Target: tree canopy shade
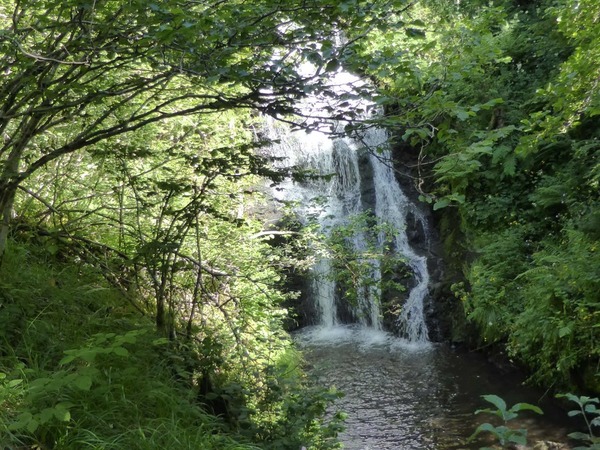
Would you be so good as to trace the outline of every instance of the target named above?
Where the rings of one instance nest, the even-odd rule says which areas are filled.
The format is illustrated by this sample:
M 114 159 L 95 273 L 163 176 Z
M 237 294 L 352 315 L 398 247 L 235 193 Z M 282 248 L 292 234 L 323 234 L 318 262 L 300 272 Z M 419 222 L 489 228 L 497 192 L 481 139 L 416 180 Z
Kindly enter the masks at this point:
M 348 25 L 366 31 L 380 20 L 377 13 L 396 2 L 324 1 L 185 1 L 179 0 L 152 2 L 143 0 L 115 1 L 0 1 L 0 70 L 3 75 L 0 85 L 0 132 L 3 138 L 0 149 L 0 209 L 2 227 L 0 233 L 0 255 L 4 251 L 15 193 L 24 180 L 60 156 L 90 147 L 109 138 L 134 132 L 150 124 L 179 116 L 204 115 L 236 108 L 248 108 L 272 115 L 294 113 L 294 102 L 308 92 L 323 89 L 323 73 L 336 69 L 339 49 L 335 46 L 338 29 Z M 308 59 L 315 65 L 311 73 L 299 73 L 299 65 Z
M 403 0 L 0 0 L 0 258 L 0 406 L 0 446 L 80 448 L 86 438 L 103 448 L 131 448 L 149 436 L 158 441 L 144 448 L 166 448 L 176 440 L 205 448 L 336 448 L 337 420 L 326 426 L 325 410 L 336 393 L 309 395 L 283 324 L 286 314 L 281 301 L 296 298 L 281 288 L 287 274 L 311 265 L 300 233 L 281 233 L 277 247 L 269 245 L 258 176 L 279 177 L 257 149 L 266 145 L 260 117 L 264 114 L 307 130 L 332 126 L 331 120 L 348 120 L 350 132 L 360 126 L 387 126 L 398 152 L 409 149 L 417 167 L 412 175 L 423 198 L 435 209 L 450 262 L 460 273 L 451 281 L 463 315 L 476 326 L 480 342 L 501 347 L 530 368 L 536 380 L 547 385 L 580 378 L 580 385 L 599 392 L 600 320 L 598 265 L 600 156 L 598 75 L 600 4 L 595 0 L 486 1 Z M 353 264 L 357 257 L 343 246 L 351 227 L 336 231 L 330 244 L 348 270 L 344 276 L 369 276 L 371 268 Z M 371 80 L 337 96 L 329 80 L 342 66 Z M 366 96 L 386 112 L 376 118 L 361 119 L 351 100 Z M 205 425 L 206 413 L 218 413 L 227 399 L 229 424 Z M 297 109 L 302 99 L 316 94 L 322 100 L 310 115 Z M 226 428 L 245 442 L 241 447 L 220 432 Z M 390 270 L 401 271 L 401 263 L 389 261 Z M 57 403 L 58 393 L 73 401 Z M 184 386 L 183 398 L 172 394 Z

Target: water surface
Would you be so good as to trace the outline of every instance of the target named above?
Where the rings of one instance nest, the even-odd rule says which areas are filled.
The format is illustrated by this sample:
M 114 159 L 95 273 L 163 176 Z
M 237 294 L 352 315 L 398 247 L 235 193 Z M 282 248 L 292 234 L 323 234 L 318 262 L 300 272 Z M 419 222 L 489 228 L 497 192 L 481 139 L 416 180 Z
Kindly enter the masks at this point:
M 484 394 L 495 394 L 504 398 L 509 405 L 523 401 L 540 405 L 546 413 L 541 417 L 526 411 L 515 425 L 529 430 L 530 442 L 545 440 L 564 442 L 567 431 L 564 413 L 556 410 L 540 392 L 521 386 L 522 380 L 516 376 L 502 373 L 478 354 L 456 351 L 444 344 L 412 344 L 380 331 L 355 327 L 342 326 L 331 328 L 313 327 L 302 330 L 297 336 L 297 340 L 304 349 L 307 361 L 318 384 L 329 387 L 334 386 L 346 395 L 334 405 L 347 413 L 346 431 L 340 436 L 345 449 L 356 450 L 430 450 L 475 449 L 485 444 L 481 442 L 468 444 L 466 440 L 481 422 L 493 421 L 493 417 L 486 415 L 474 415 L 474 410 L 490 407 L 480 396 Z

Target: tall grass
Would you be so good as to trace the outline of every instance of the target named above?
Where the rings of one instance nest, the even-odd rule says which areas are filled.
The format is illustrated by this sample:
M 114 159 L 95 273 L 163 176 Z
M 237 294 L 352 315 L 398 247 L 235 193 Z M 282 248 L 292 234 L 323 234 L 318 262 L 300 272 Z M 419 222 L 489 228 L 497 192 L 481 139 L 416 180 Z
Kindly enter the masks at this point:
M 0 374 L 0 448 L 109 449 L 257 449 L 237 436 L 224 432 L 223 421 L 206 413 L 195 400 L 192 390 L 183 386 L 175 379 L 164 354 L 170 351 L 168 344 L 154 333 L 151 321 L 138 313 L 90 267 L 60 264 L 40 250 L 24 244 L 12 243 L 0 271 Z

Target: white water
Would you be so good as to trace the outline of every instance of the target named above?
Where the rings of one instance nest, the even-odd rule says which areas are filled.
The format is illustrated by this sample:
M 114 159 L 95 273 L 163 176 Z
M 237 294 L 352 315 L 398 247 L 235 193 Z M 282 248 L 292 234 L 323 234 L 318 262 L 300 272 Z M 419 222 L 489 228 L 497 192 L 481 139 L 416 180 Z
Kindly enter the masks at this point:
M 370 161 L 373 168 L 373 180 L 375 188 L 376 207 L 375 211 L 377 218 L 385 223 L 393 224 L 398 231 L 394 238 L 395 249 L 407 259 L 416 279 L 416 284 L 411 290 L 407 300 L 398 319 L 401 335 L 405 336 L 410 343 L 428 343 L 428 333 L 424 311 L 424 300 L 428 293 L 429 281 L 429 275 L 426 258 L 416 254 L 408 242 L 406 217 L 409 212 L 413 213 L 421 222 L 425 221 L 414 206 L 402 191 L 395 177 L 395 173 L 391 165 L 391 154 L 390 149 L 386 147 L 387 135 L 383 130 L 374 130 L 369 134 L 377 134 L 373 143 L 381 150 L 381 154 L 370 153 Z M 369 140 L 373 140 L 373 136 L 366 136 Z M 383 246 L 383 236 L 379 241 Z
M 291 131 L 287 126 L 270 122 L 268 131 L 271 138 L 281 141 L 272 147 L 270 155 L 280 158 L 280 167 L 293 167 L 308 170 L 318 177 L 300 181 L 289 180 L 277 186 L 273 193 L 276 199 L 283 202 L 292 202 L 297 215 L 308 222 L 309 218 L 316 220 L 322 233 L 329 236 L 334 228 L 349 224 L 351 218 L 372 207 L 378 222 L 392 225 L 396 231 L 393 240 L 394 251 L 403 256 L 414 273 L 415 283 L 398 319 L 399 330 L 408 343 L 425 344 L 429 341 L 424 311 L 424 300 L 428 292 L 429 276 L 425 257 L 418 255 L 410 246 L 406 231 L 406 216 L 410 212 L 416 217 L 420 217 L 415 207 L 404 194 L 397 183 L 391 161 L 390 151 L 386 144 L 387 136 L 383 130 L 371 128 L 357 139 L 343 138 L 332 139 L 322 132 Z M 333 328 L 342 325 L 340 320 L 339 293 L 331 276 L 332 263 L 328 255 L 321 255 L 314 264 L 311 292 L 317 305 L 319 320 L 324 336 L 332 333 Z M 349 308 L 356 320 L 363 328 L 373 331 L 382 331 L 379 283 L 382 277 L 378 261 L 370 261 L 372 268 L 370 276 L 371 282 L 358 288 L 359 296 L 357 304 Z M 359 252 L 367 249 L 368 230 L 355 233 L 352 239 L 353 246 Z M 347 91 L 350 84 L 356 83 L 357 79 L 342 73 L 336 83 L 339 93 Z M 359 159 L 367 157 L 373 176 L 373 180 L 361 177 Z M 374 189 L 375 205 L 364 205 L 361 193 L 365 189 Z M 320 106 L 316 100 L 307 109 L 307 116 Z M 382 233 L 378 237 L 380 247 L 384 245 L 384 237 Z

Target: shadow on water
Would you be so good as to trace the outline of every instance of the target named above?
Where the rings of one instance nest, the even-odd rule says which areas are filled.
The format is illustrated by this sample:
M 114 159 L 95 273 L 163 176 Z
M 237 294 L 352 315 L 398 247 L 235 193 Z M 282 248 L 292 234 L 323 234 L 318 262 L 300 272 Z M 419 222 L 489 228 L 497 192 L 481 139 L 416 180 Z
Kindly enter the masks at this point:
M 307 361 L 318 384 L 328 387 L 335 387 L 346 394 L 335 406 L 347 413 L 346 430 L 340 437 L 345 449 L 362 450 L 476 449 L 485 444 L 481 442 L 467 444 L 466 440 L 481 422 L 493 421 L 493 417 L 485 414 L 474 415 L 474 410 L 490 407 L 480 396 L 486 394 L 495 394 L 505 399 L 509 406 L 520 401 L 538 404 L 545 412 L 544 417 L 524 411 L 515 426 L 529 430 L 529 441 L 546 440 L 565 443 L 568 426 L 563 412 L 558 411 L 540 392 L 522 386 L 522 379 L 501 373 L 479 354 L 458 352 L 443 344 L 412 344 L 384 332 L 354 327 L 337 327 L 333 328 L 309 327 L 299 332 L 295 338 L 305 352 Z

